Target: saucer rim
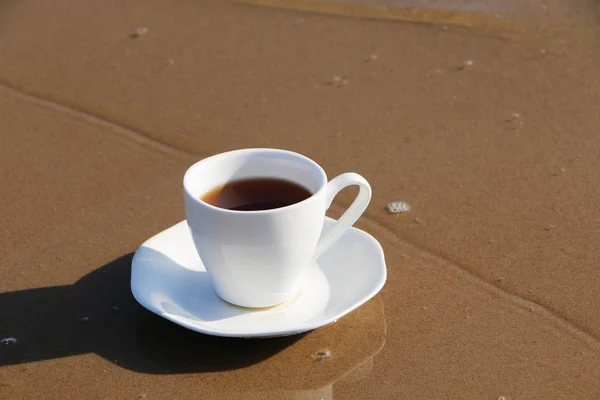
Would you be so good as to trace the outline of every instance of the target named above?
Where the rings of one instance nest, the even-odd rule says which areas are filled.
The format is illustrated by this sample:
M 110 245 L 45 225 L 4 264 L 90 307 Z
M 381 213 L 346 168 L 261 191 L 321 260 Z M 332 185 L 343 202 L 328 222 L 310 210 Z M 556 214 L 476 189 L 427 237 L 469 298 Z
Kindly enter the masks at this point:
M 287 328 L 283 329 L 271 329 L 263 331 L 256 331 L 246 332 L 242 330 L 236 330 L 216 328 L 210 328 L 200 325 L 183 316 L 176 317 L 157 309 L 151 304 L 143 300 L 143 296 L 140 296 L 134 284 L 134 273 L 131 274 L 130 288 L 133 296 L 138 303 L 146 309 L 157 315 L 183 327 L 202 334 L 221 337 L 240 338 L 265 338 L 289 336 L 308 332 L 331 324 L 355 310 L 370 300 L 381 291 L 387 280 L 387 267 L 382 246 L 373 236 L 361 229 L 352 226 L 344 236 L 353 231 L 362 236 L 378 249 L 377 256 L 380 262 L 376 263 L 380 271 L 379 278 L 376 285 L 360 300 L 327 318 L 311 323 L 301 325 L 294 329 Z M 147 239 L 143 244 L 139 246 L 134 255 L 131 264 L 131 269 L 135 268 L 136 260 L 142 249 L 152 242 L 159 236 L 168 230 L 175 229 L 183 224 L 187 225 L 187 220 L 182 220 Z M 326 216 L 325 219 L 331 222 L 337 221 Z

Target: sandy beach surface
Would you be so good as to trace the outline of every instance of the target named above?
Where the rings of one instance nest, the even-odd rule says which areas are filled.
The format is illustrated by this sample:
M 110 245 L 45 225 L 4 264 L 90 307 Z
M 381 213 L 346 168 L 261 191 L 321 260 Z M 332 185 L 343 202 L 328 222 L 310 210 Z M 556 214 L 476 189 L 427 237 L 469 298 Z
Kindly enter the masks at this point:
M 175 0 L 171 1 L 9 0 L 0 1 L 0 293 L 0 339 L 17 339 L 0 346 L 0 399 L 600 399 L 600 190 L 600 5 L 593 1 L 358 0 L 353 2 L 310 0 Z M 375 236 L 385 249 L 389 279 L 380 294 L 334 324 L 303 335 L 267 340 L 224 339 L 191 332 L 148 312 L 135 302 L 129 288 L 131 258 L 137 247 L 149 237 L 184 219 L 181 179 L 187 167 L 204 156 L 243 147 L 273 147 L 299 151 L 320 163 L 331 177 L 350 170 L 366 176 L 373 188 L 373 201 L 357 226 Z M 336 218 L 351 203 L 355 192 L 347 190 L 338 196 L 328 214 Z M 394 215 L 385 212 L 387 203 L 398 200 L 409 202 L 410 212 Z M 314 354 L 328 349 L 332 357 L 320 361 Z

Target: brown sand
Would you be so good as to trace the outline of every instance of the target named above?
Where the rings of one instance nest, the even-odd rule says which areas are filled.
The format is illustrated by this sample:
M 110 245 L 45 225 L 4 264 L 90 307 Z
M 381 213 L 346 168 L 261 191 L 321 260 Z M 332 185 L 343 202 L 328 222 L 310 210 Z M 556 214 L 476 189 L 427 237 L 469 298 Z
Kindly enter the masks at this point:
M 598 185 L 600 178 L 600 9 L 592 1 L 529 3 L 512 1 L 471 13 L 453 11 L 469 1 L 436 2 L 430 12 L 378 7 L 363 1 L 335 7 L 326 2 L 320 14 L 290 10 L 320 11 L 317 1 L 268 1 L 270 7 L 205 0 L 143 1 L 27 0 L 0 2 L 0 221 L 0 337 L 17 337 L 18 343 L 0 347 L 0 399 L 458 399 L 591 399 L 600 397 L 600 273 Z M 140 309 L 128 288 L 131 254 L 145 239 L 184 218 L 181 191 L 182 173 L 195 159 L 229 149 L 262 146 L 286 148 L 306 154 L 322 164 L 331 176 L 351 169 L 364 175 L 375 189 L 372 204 L 358 225 L 382 242 L 388 263 L 388 282 L 381 294 L 337 323 L 302 336 L 267 341 L 212 338 L 184 330 Z M 399 217 L 385 213 L 386 203 L 406 199 L 413 208 Z M 336 217 L 353 198 L 351 191 L 338 196 L 330 213 Z M 317 362 L 312 355 L 327 348 L 333 357 Z M 344 76 L 346 85 L 326 85 L 333 76 Z M 147 34 L 134 39 L 129 36 L 139 27 L 147 27 Z M 347 17 L 361 12 L 367 19 Z

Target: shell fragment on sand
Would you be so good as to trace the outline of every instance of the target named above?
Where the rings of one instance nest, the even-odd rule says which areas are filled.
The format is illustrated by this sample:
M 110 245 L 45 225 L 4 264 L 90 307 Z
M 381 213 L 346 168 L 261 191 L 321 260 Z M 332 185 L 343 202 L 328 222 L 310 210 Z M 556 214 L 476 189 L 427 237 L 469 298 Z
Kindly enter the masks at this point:
M 407 202 L 403 201 L 394 201 L 389 203 L 386 207 L 388 212 L 392 214 L 406 213 L 410 210 L 410 206 Z

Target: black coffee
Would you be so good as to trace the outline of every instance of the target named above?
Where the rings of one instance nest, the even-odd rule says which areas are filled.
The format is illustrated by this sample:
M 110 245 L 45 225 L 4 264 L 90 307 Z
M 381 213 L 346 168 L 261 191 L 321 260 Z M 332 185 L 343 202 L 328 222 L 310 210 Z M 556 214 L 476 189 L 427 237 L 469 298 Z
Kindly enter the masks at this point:
M 296 183 L 280 179 L 266 178 L 255 178 L 249 179 L 234 181 L 218 187 L 208 192 L 201 197 L 202 201 L 221 208 L 240 211 L 254 211 L 274 209 L 291 205 L 304 200 L 312 196 L 312 193 L 304 187 Z

